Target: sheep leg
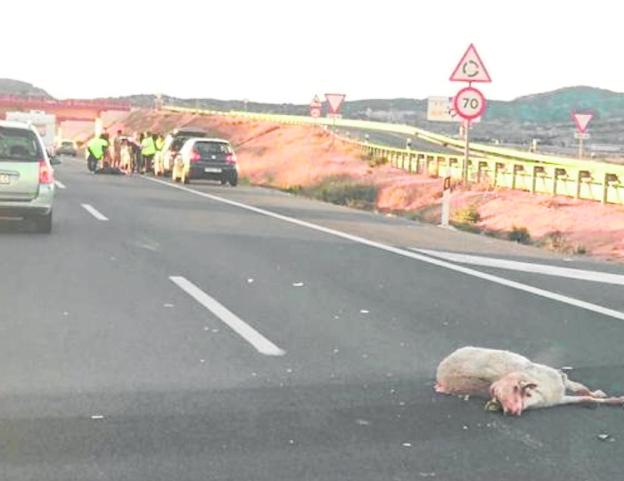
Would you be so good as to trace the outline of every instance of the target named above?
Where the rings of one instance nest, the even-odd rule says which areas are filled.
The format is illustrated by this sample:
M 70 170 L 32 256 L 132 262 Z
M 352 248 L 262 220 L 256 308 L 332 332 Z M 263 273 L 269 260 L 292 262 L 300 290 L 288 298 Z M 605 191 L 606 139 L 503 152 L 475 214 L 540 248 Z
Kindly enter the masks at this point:
M 558 402 L 554 405 L 577 404 L 604 404 L 609 405 L 620 406 L 624 405 L 624 397 L 607 397 L 603 398 L 590 396 L 586 395 L 582 396 L 570 396 L 566 395 Z
M 565 381 L 565 385 L 566 389 L 572 392 L 577 395 L 584 396 L 588 396 L 596 398 L 606 398 L 607 396 L 604 392 L 600 390 L 592 391 L 586 386 L 580 383 L 572 381 L 566 378 Z

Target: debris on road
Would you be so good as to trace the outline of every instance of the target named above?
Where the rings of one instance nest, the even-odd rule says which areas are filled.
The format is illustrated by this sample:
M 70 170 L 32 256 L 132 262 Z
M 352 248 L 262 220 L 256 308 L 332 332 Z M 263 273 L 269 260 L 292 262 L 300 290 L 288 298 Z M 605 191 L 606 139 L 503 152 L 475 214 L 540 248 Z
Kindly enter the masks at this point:
M 418 473 L 420 477 L 435 477 L 436 475 L 436 473 L 434 472 L 428 472 L 430 473 L 424 472 L 420 472 Z
M 250 284 L 254 282 L 254 279 L 252 278 L 248 278 L 247 281 L 248 284 Z
M 65 311 L 63 312 L 63 316 L 68 316 L 69 314 L 69 312 Z
M 214 328 L 210 331 L 213 333 L 219 333 L 219 329 L 218 328 Z
M 163 306 L 163 307 L 168 308 L 173 308 L 174 306 L 174 304 L 170 303 L 165 303 Z
M 286 372 L 290 374 L 291 372 L 292 374 L 293 370 L 292 368 L 288 368 L 287 367 Z
M 205 359 L 200 359 L 200 363 L 205 363 Z
M 363 419 L 356 419 L 356 423 L 359 425 L 364 426 L 368 426 L 372 423 L 370 421 Z
M 408 442 L 406 442 L 401 444 L 403 445 L 401 446 L 406 447 L 412 447 L 412 444 Z
M 338 348 L 334 348 L 333 351 L 334 355 L 335 354 L 339 353 L 339 349 Z
M 562 371 L 572 371 L 574 368 L 571 366 L 564 366 L 559 369 Z
M 360 312 L 362 314 L 367 314 L 371 311 L 365 309 L 361 309 Z
M 462 428 L 462 429 L 466 431 L 467 430 L 469 429 L 467 425 L 463 425 Z
M 292 284 L 293 287 L 303 287 L 304 285 L 304 283 L 302 282 L 297 282 Z
M 614 439 L 610 434 L 606 433 L 602 433 L 597 435 L 597 438 L 602 441 L 608 441 L 613 442 L 614 440 Z
M 104 416 L 99 414 L 97 415 L 92 415 L 91 418 L 93 420 L 99 420 L 104 419 Z

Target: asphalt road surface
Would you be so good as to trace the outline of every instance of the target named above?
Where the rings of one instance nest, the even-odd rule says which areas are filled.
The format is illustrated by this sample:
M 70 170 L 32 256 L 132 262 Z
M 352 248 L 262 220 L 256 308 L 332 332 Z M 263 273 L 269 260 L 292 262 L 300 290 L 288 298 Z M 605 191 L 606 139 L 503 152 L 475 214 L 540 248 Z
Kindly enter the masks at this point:
M 520 419 L 483 411 L 483 400 L 448 397 L 433 393 L 435 366 L 447 353 L 466 344 L 511 349 L 553 366 L 572 366 L 571 378 L 615 394 L 624 394 L 624 304 L 619 266 L 587 260 L 564 259 L 527 247 L 384 216 L 355 211 L 263 189 L 197 182 L 185 187 L 140 176 L 122 177 L 89 175 L 82 161 L 68 160 L 55 171 L 65 188 L 58 191 L 52 235 L 31 234 L 25 226 L 5 225 L 0 233 L 2 317 L 0 343 L 0 480 L 291 480 L 621 480 L 624 451 L 624 409 L 568 407 L 526 412 Z M 433 250 L 556 266 L 551 275 L 433 257 Z M 606 284 L 600 274 L 583 274 L 587 279 L 566 277 L 568 267 L 614 274 Z
M 368 133 L 368 138 L 371 143 L 398 148 L 406 148 L 406 142 L 408 137 L 406 135 L 389 132 L 370 131 L 359 129 L 353 129 L 341 128 L 337 130 L 339 135 L 346 135 L 363 141 Z M 416 137 L 411 137 L 411 149 L 416 151 L 425 152 L 430 152 L 446 154 L 455 154 L 459 155 L 458 151 L 436 144 L 424 140 Z

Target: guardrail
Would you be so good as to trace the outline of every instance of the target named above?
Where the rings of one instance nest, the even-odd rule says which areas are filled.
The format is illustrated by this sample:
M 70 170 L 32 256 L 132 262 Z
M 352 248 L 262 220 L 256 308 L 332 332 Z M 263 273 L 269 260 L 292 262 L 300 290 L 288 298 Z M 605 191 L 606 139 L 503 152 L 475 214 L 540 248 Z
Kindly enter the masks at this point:
M 471 156 L 468 167 L 469 179 L 474 182 L 487 182 L 494 186 L 545 194 L 560 195 L 606 203 L 624 204 L 624 165 L 582 160 L 516 151 L 511 149 L 475 143 L 471 143 Z M 443 146 L 463 148 L 463 140 L 429 132 L 412 126 L 360 120 L 321 118 L 247 112 L 226 112 L 166 106 L 165 110 L 179 112 L 238 117 L 294 125 L 314 125 L 318 126 L 352 128 L 373 131 L 404 134 L 410 137 L 416 137 Z M 415 173 L 434 176 L 449 176 L 455 179 L 462 179 L 463 153 L 452 154 L 424 152 L 350 140 L 361 147 L 364 153 L 372 159 L 386 159 L 396 167 Z

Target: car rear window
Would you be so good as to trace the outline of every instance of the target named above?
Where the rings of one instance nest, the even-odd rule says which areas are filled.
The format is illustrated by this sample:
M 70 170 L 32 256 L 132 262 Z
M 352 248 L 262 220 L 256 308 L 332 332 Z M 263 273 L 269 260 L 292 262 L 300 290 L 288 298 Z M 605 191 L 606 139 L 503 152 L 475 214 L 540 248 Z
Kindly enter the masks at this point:
M 176 137 L 172 142 L 170 148 L 170 149 L 175 151 L 179 151 L 188 138 L 189 137 Z
M 197 142 L 195 146 L 200 155 L 228 154 L 233 152 L 230 144 L 222 142 Z
M 5 161 L 15 161 L 36 162 L 43 158 L 43 153 L 39 142 L 35 134 L 29 130 L 16 128 L 0 127 L 0 162 Z

